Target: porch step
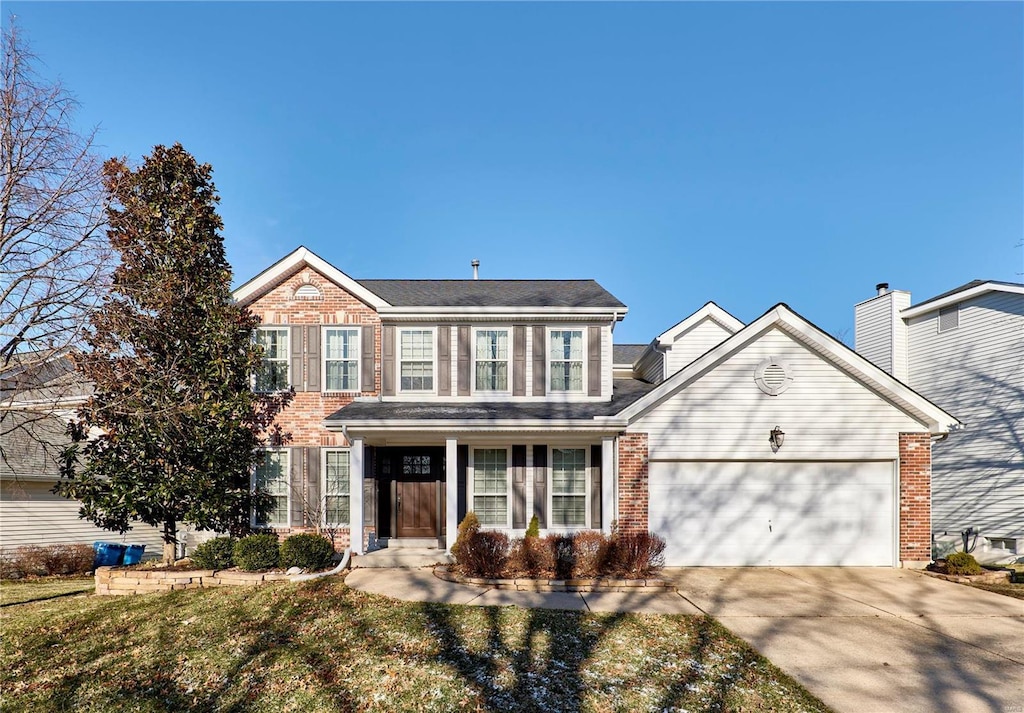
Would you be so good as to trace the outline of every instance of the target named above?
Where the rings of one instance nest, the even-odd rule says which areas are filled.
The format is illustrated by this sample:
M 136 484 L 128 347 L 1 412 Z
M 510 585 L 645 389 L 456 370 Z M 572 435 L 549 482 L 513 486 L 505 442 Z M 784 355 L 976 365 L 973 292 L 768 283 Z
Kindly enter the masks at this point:
M 389 537 L 384 537 L 377 540 L 377 546 L 383 548 L 394 550 L 401 549 L 442 549 L 445 547 L 440 542 L 439 538 L 410 538 L 406 537 L 400 538 Z
M 414 548 L 407 546 L 399 549 L 389 548 L 372 551 L 360 556 L 353 557 L 352 566 L 356 568 L 416 568 L 448 563 L 452 561 L 450 557 L 443 549 L 436 548 Z

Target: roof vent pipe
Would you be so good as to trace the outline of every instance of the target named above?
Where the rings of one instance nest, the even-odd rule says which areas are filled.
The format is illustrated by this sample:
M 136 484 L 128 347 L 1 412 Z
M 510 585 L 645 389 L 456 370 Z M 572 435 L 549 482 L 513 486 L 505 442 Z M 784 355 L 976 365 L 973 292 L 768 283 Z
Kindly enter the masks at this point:
M 879 296 L 883 295 L 887 293 L 889 287 L 889 283 L 878 283 L 876 286 L 877 295 Z
M 479 277 L 478 270 L 480 263 L 479 259 L 474 259 L 470 262 L 473 269 L 473 279 L 478 281 Z

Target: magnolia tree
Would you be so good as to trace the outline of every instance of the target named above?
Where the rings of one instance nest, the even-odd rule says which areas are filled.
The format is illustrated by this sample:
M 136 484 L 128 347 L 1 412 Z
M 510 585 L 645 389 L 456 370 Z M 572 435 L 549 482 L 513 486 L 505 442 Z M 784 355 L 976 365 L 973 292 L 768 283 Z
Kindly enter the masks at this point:
M 264 514 L 271 504 L 266 494 L 251 491 L 250 474 L 261 459 L 258 449 L 268 437 L 278 445 L 287 434 L 268 432 L 276 414 L 289 402 L 292 392 L 254 393 L 249 380 L 260 364 L 261 352 L 251 337 L 259 319 L 233 301 L 230 291 L 231 271 L 226 260 L 210 165 L 198 163 L 179 143 L 169 148 L 157 146 L 136 171 L 121 160 L 109 160 L 104 167 L 104 182 L 110 197 L 108 237 L 121 262 L 114 271 L 111 292 L 91 319 L 86 350 L 76 356 L 77 368 L 96 388 L 72 427 L 73 444 L 66 452 L 56 493 L 82 501 L 80 516 L 103 528 L 125 532 L 134 520 L 162 528 L 165 562 L 173 559 L 179 526 L 237 534 L 247 529 L 252 511 Z

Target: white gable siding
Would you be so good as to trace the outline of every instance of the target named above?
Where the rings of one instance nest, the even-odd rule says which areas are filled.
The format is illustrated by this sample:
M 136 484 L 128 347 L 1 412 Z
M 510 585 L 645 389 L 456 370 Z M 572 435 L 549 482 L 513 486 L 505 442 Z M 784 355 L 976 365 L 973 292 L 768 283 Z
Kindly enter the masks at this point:
M 910 305 L 910 293 L 902 291 L 889 291 L 884 294 L 861 303 L 855 306 L 855 350 L 870 361 L 902 381 L 906 380 L 907 335 L 905 326 L 898 316 L 899 311 Z
M 79 503 L 56 495 L 50 492 L 55 482 L 24 479 L 19 481 L 7 480 L 0 481 L 0 549 L 7 550 L 26 545 L 70 544 L 77 543 L 93 544 L 96 540 L 130 544 L 146 544 L 146 554 L 161 554 L 162 542 L 158 529 L 139 524 L 123 535 L 98 528 L 89 522 L 78 517 Z
M 705 460 L 781 459 L 786 460 L 852 460 L 869 459 L 892 460 L 898 456 L 898 432 L 927 430 L 918 422 L 780 330 L 774 328 L 643 415 L 627 430 L 649 433 L 649 455 L 651 459 L 666 458 Z M 777 396 L 764 395 L 754 382 L 754 371 L 760 362 L 771 355 L 788 365 L 794 379 L 789 389 Z M 778 424 L 786 434 L 785 443 L 777 455 L 773 455 L 768 440 L 770 430 Z
M 638 361 L 635 366 L 636 373 L 637 377 L 647 382 L 657 384 L 662 382 L 665 378 L 663 362 L 664 357 L 661 353 L 650 347 Z
M 675 373 L 729 337 L 733 333 L 713 319 L 707 318 L 677 337 L 665 354 L 666 364 L 665 372 L 668 377 Z
M 908 321 L 911 354 L 910 385 L 962 421 L 966 427 L 933 446 L 933 531 L 955 534 L 969 526 L 978 526 L 983 536 L 1024 538 L 1024 295 L 993 291 L 961 303 L 958 328 L 939 333 L 937 310 Z

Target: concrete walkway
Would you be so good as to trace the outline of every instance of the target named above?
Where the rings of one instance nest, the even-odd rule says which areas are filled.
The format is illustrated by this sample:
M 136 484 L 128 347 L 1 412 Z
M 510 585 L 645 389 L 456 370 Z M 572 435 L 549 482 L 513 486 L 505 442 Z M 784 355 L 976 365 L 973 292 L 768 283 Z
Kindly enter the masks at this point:
M 429 569 L 355 569 L 345 579 L 354 588 L 409 601 L 429 601 L 486 606 L 513 605 L 534 608 L 712 615 L 835 710 L 853 713 L 1024 713 L 1024 601 L 932 578 L 918 572 L 880 568 L 809 568 L 769 569 L 690 568 L 665 570 L 664 575 L 680 587 L 677 594 L 647 592 L 578 594 L 514 592 L 450 583 L 436 578 Z

